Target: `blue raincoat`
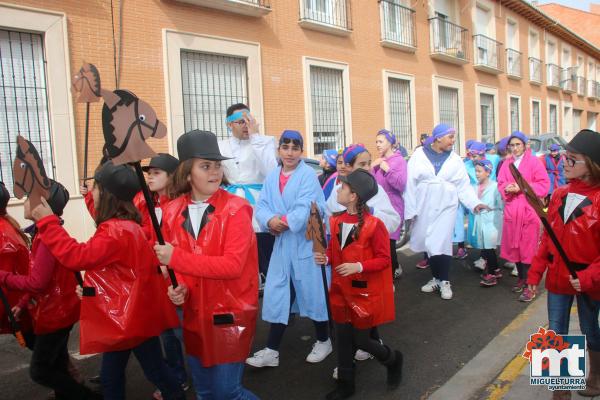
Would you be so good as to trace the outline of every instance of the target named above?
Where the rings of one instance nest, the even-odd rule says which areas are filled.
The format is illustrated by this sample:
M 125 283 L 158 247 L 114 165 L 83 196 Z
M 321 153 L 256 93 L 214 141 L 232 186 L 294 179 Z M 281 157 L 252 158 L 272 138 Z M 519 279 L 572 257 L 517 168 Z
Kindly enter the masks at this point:
M 312 201 L 316 201 L 323 215 L 325 202 L 323 192 L 313 169 L 301 161 L 289 179 L 282 194 L 279 189 L 279 178 L 282 167 L 278 167 L 267 176 L 255 209 L 257 221 L 263 229 L 268 230 L 267 222 L 275 216 L 286 216 L 289 229 L 276 237 L 271 257 L 264 291 L 262 317 L 266 322 L 287 324 L 290 312 L 290 284 L 293 283 L 296 295 L 295 307 L 301 315 L 316 321 L 328 321 L 325 297 L 320 267 L 314 261 L 312 242 L 304 237 Z

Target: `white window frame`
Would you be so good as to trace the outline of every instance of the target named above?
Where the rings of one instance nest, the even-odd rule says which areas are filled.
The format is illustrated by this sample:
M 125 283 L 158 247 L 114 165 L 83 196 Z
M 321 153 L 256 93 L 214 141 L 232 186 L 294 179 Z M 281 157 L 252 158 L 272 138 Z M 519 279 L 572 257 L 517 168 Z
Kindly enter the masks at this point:
M 466 141 L 464 96 L 464 82 L 459 80 L 438 76 L 432 76 L 433 106 L 434 125 L 438 125 L 440 120 L 439 105 L 439 86 L 442 86 L 457 89 L 458 91 L 459 133 L 460 133 L 457 138 L 457 144 L 456 148 L 458 148 L 461 155 L 465 154 L 464 144 Z
M 562 122 L 562 128 L 560 132 L 560 136 L 564 137 L 566 139 L 570 138 L 575 134 L 572 132 L 573 126 L 573 103 L 564 101 L 561 108 Z M 569 107 L 569 111 L 565 120 L 565 109 Z M 569 134 L 566 134 L 565 130 L 569 130 Z
M 542 119 L 543 115 L 542 111 L 543 103 L 541 99 L 542 98 L 535 98 L 531 97 L 530 100 L 529 104 L 530 106 L 529 110 L 530 132 L 531 136 L 534 136 L 534 134 L 533 115 L 532 117 L 533 109 L 533 103 L 536 102 L 539 104 L 539 113 L 540 113 L 538 121 L 538 129 L 540 136 L 543 132 L 542 131 Z
M 303 77 L 304 99 L 306 122 L 306 137 L 308 145 L 305 146 L 308 157 L 314 157 L 313 140 L 314 142 L 313 127 L 313 119 L 311 99 L 310 76 L 310 70 L 312 66 L 334 69 L 342 71 L 343 99 L 344 103 L 344 118 L 345 140 L 347 144 L 353 143 L 352 134 L 351 102 L 350 91 L 350 73 L 349 64 L 341 62 L 304 56 L 302 57 L 303 71 Z
M 262 133 L 264 133 L 264 120 L 260 44 L 227 38 L 190 33 L 167 29 L 163 29 L 163 59 L 165 86 L 165 98 L 167 113 L 168 143 L 171 154 L 176 154 L 176 141 L 185 131 L 182 86 L 181 59 L 181 50 L 196 51 L 206 53 L 211 53 L 237 57 L 243 57 L 247 59 L 247 77 L 248 105 L 251 109 L 252 114 L 258 122 Z M 223 119 L 227 111 L 223 110 Z
M 508 94 L 507 92 L 507 120 L 508 124 L 507 125 L 509 132 L 509 134 L 513 134 L 510 132 L 511 126 L 511 116 L 510 112 L 511 108 L 511 98 L 517 98 L 519 102 L 518 107 L 519 118 L 518 119 L 518 125 L 517 129 L 522 132 L 522 123 L 523 119 L 522 108 L 522 99 L 520 94 L 513 93 L 509 92 Z
M 528 35 L 528 58 L 531 57 L 536 58 L 541 60 L 542 59 L 541 54 L 540 36 L 539 31 L 535 29 L 529 28 Z M 537 39 L 537 46 L 532 46 L 531 37 L 531 33 L 534 33 Z M 537 51 L 537 52 L 534 51 L 537 47 Z
M 0 26 L 6 29 L 31 32 L 42 34 L 43 46 L 46 62 L 45 66 L 48 104 L 48 115 L 50 127 L 55 179 L 63 184 L 71 194 L 71 200 L 64 211 L 65 227 L 77 240 L 85 240 L 96 230 L 92 221 L 85 209 L 85 205 L 79 191 L 79 173 L 75 135 L 74 110 L 81 105 L 74 105 L 71 92 L 71 65 L 69 55 L 67 17 L 64 13 L 35 8 L 0 3 Z M 11 199 L 8 206 L 10 214 L 16 218 L 22 225 L 29 223 L 22 218 L 24 200 Z
M 500 137 L 499 120 L 499 107 L 498 94 L 499 96 L 498 88 L 475 84 L 476 100 L 476 114 L 477 134 L 477 138 L 480 142 L 482 140 L 481 121 L 482 123 L 481 108 L 481 94 L 485 94 L 493 96 L 494 116 L 494 127 L 495 137 L 494 141 Z
M 545 57 L 545 64 L 554 64 L 560 67 L 560 60 L 562 56 L 559 48 L 558 41 L 555 37 L 552 36 L 545 32 L 546 38 L 544 45 Z M 554 46 L 555 52 L 555 59 L 551 60 L 549 54 L 549 45 L 551 42 Z
M 473 30 L 476 35 L 480 34 L 488 37 L 495 40 L 496 38 L 495 13 L 494 3 L 488 0 L 478 0 L 474 2 L 472 10 L 472 21 L 474 29 Z M 479 28 L 477 24 L 477 8 L 480 8 L 485 11 L 489 13 L 489 24 L 484 32 L 479 32 Z
M 409 81 L 410 99 L 412 140 L 413 146 L 418 143 L 417 132 L 416 102 L 415 85 L 415 79 L 414 75 L 410 75 L 389 70 L 382 70 L 384 111 L 385 128 L 391 131 L 391 116 L 389 102 L 390 98 L 389 93 L 389 78 Z M 407 149 L 408 151 L 412 151 L 412 149 Z
M 563 42 L 561 43 L 560 62 L 560 67 L 563 68 L 572 67 L 573 65 L 573 52 L 571 47 Z M 565 61 L 563 57 L 565 49 L 566 50 L 567 50 L 569 55 L 567 64 L 565 64 Z
M 550 105 L 555 105 L 557 111 L 556 116 L 557 114 L 557 130 L 556 134 L 562 137 L 561 120 L 562 120 L 561 116 L 561 112 L 560 101 L 555 99 L 547 98 L 546 105 L 546 132 L 541 132 L 542 134 L 550 132 Z
M 511 17 L 507 17 L 506 20 L 506 44 L 505 48 L 510 48 L 514 50 L 520 51 L 520 46 L 519 25 L 518 20 Z M 510 44 L 508 33 L 509 30 L 508 27 L 511 24 L 515 26 L 515 35 L 516 37 L 514 46 Z

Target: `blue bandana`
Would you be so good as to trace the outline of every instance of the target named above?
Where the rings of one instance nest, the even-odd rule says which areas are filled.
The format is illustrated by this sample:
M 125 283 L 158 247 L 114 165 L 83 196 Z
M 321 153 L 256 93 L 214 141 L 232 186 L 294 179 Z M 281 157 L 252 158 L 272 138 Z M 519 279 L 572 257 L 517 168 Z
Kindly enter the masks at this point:
M 482 159 L 484 160 L 479 160 L 474 162 L 475 166 L 479 165 L 480 166 L 490 173 L 492 172 L 493 167 L 492 162 L 486 159 Z
M 378 131 L 377 135 L 384 135 L 389 143 L 393 145 L 397 144 L 396 143 L 396 137 L 389 131 L 385 129 L 380 129 L 382 130 Z
M 365 147 L 362 145 L 358 144 L 356 145 L 352 145 L 348 147 L 344 150 L 343 157 L 344 161 L 346 164 L 350 164 L 359 154 L 367 151 Z
M 285 130 L 280 137 L 279 141 L 279 145 L 283 144 L 285 142 L 291 142 L 300 146 L 301 150 L 303 147 L 303 139 L 301 135 L 298 131 L 292 130 Z
M 229 123 L 244 119 L 244 114 L 248 114 L 251 112 L 247 109 L 243 109 L 235 112 L 226 118 L 226 122 Z
M 330 150 L 325 150 L 323 153 L 323 157 L 330 167 L 335 168 L 336 166 L 336 162 L 338 154 L 338 151 L 334 149 Z
M 519 131 L 514 131 L 511 135 L 509 141 L 513 138 L 517 138 L 523 142 L 525 145 L 528 141 L 528 138 L 523 132 Z

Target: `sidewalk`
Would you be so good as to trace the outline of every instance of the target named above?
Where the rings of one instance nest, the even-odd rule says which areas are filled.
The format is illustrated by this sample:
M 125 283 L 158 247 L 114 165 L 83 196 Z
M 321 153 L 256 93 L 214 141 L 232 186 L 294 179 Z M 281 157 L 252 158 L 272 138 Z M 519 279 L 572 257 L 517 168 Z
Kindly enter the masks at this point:
M 529 362 L 521 356 L 525 344 L 531 334 L 535 333 L 540 326 L 547 326 L 546 291 L 519 316 L 493 339 L 485 348 L 454 376 L 428 398 L 432 400 L 548 400 L 552 398 L 551 392 L 545 386 L 530 386 L 529 381 Z M 568 333 L 581 334 L 577 313 L 575 307 L 571 310 L 570 328 Z M 572 399 L 590 399 L 573 392 Z M 600 395 L 592 399 L 600 400 Z

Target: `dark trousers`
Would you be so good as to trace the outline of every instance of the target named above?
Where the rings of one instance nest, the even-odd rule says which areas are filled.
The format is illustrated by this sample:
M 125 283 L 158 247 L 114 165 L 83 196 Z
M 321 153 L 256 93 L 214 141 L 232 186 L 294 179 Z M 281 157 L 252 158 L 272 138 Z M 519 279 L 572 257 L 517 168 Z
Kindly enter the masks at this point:
M 392 268 L 391 273 L 392 273 L 392 277 L 394 277 L 394 273 L 399 267 L 398 256 L 396 250 L 396 240 L 390 239 L 390 252 L 392 264 Z
M 256 233 L 258 252 L 259 272 L 266 276 L 275 240 L 275 236 L 274 236 L 269 233 L 260 232 Z
M 382 344 L 379 340 L 373 339 L 371 333 L 373 329 L 359 329 L 355 328 L 350 324 L 340 324 L 336 323 L 335 326 L 338 355 L 338 369 L 339 376 L 343 379 L 347 376 L 353 374 L 354 360 L 355 349 L 360 349 L 371 354 L 379 361 L 383 363 L 390 359 L 392 353 L 388 347 Z
M 69 355 L 67 347 L 69 336 L 72 326 L 47 334 L 37 335 L 34 343 L 30 366 L 30 375 L 33 381 L 54 390 L 58 399 L 85 399 L 89 391 L 87 388 L 73 379 L 69 373 L 68 368 Z
M 438 255 L 429 257 L 429 263 L 433 277 L 438 279 L 442 281 L 449 281 L 449 274 L 452 258 L 451 256 L 445 255 Z
M 101 369 L 101 378 L 105 400 L 125 400 L 125 372 L 131 351 L 133 352 L 141 367 L 147 379 L 159 389 L 164 399 L 168 400 L 173 399 L 184 399 L 185 395 L 174 374 L 167 365 L 162 356 L 161 345 L 158 337 L 152 337 L 134 348 L 121 351 L 108 352 L 103 354 Z
M 486 274 L 494 274 L 494 271 L 499 268 L 498 267 L 497 257 L 495 249 L 482 249 L 481 252 L 481 256 L 486 262 L 487 267 Z
M 518 273 L 518 278 L 521 280 L 526 280 L 527 278 L 528 271 L 530 266 L 530 264 L 526 264 L 521 262 L 516 262 Z

